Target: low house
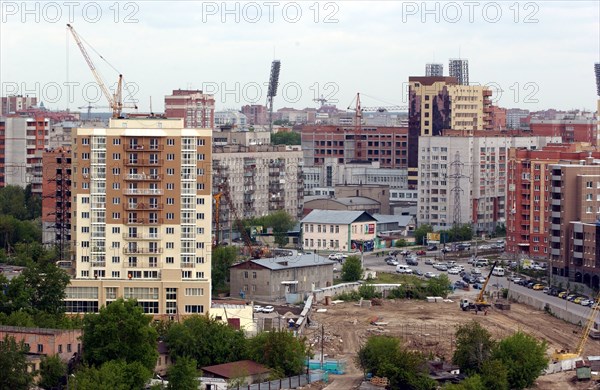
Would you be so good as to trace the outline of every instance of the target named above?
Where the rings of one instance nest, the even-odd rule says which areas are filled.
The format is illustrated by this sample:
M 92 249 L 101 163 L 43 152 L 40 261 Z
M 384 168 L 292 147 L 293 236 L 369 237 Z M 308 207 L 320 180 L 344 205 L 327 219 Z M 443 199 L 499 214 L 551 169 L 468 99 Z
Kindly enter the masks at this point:
M 373 214 L 373 216 L 377 221 L 376 233 L 380 237 L 407 237 L 410 232 L 414 231 L 416 224 L 414 217 L 407 215 L 393 215 Z
M 154 372 L 162 376 L 166 375 L 168 367 L 173 363 L 169 354 L 169 350 L 167 344 L 163 341 L 159 341 L 157 344 L 157 349 L 159 355 L 157 359 L 157 363 L 155 367 Z
M 29 353 L 48 356 L 57 355 L 66 363 L 79 353 L 81 352 L 81 343 L 82 329 L 60 329 L 38 328 L 19 327 L 9 326 L 0 326 L 0 340 L 3 340 L 6 335 L 11 336 L 19 343 L 22 339 L 29 348 Z
M 201 369 L 205 377 L 210 378 L 218 378 L 244 386 L 262 382 L 268 380 L 271 370 L 267 367 L 250 360 L 242 360 L 240 361 L 217 365 L 202 367 Z
M 291 256 L 283 256 L 272 258 L 256 259 L 236 264 L 230 267 L 230 295 L 248 299 L 268 301 L 274 301 L 285 298 L 288 302 L 293 303 L 303 300 L 305 295 L 319 288 L 331 286 L 333 282 L 333 268 L 336 262 L 315 254 L 300 254 L 290 250 Z
M 302 230 L 303 248 L 306 250 L 322 250 L 348 252 L 356 250 L 369 251 L 373 251 L 376 237 L 376 225 L 377 221 L 370 213 L 363 211 L 318 210 L 313 210 L 305 217 L 301 221 Z

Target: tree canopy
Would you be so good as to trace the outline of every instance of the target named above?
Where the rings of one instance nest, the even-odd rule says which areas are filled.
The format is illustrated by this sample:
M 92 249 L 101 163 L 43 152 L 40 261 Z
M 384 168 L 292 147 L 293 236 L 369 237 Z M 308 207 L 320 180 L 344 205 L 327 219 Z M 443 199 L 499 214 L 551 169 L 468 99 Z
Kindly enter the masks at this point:
M 109 361 L 122 360 L 126 363 L 138 362 L 152 372 L 155 366 L 158 357 L 157 346 L 157 331 L 150 325 L 151 317 L 144 314 L 142 309 L 135 300 L 127 300 L 119 299 L 102 308 L 98 314 L 89 314 L 84 317 L 83 334 L 83 340 L 84 359 L 88 364 L 97 367 Z
M 219 291 L 228 290 L 228 285 L 230 272 L 229 269 L 235 262 L 237 258 L 238 252 L 237 248 L 232 246 L 218 246 L 213 251 L 211 265 L 212 291 L 215 293 Z
M 511 389 L 524 389 L 533 385 L 535 381 L 541 374 L 543 370 L 548 364 L 548 359 L 546 355 L 547 345 L 546 341 L 539 341 L 534 337 L 528 334 L 519 331 L 500 341 L 493 352 L 492 357 L 500 361 L 506 367 L 507 373 L 508 383 Z
M 265 365 L 273 369 L 281 376 L 288 376 L 297 375 L 303 372 L 305 366 L 304 364 L 307 354 L 305 339 L 296 337 L 293 333 L 284 330 L 278 331 L 263 332 L 248 340 L 248 354 L 251 359 L 257 362 Z
M 301 137 L 300 133 L 291 131 L 292 132 L 281 132 L 275 133 L 271 135 L 271 143 L 274 145 L 301 145 Z
M 79 368 L 75 375 L 69 388 L 81 390 L 136 390 L 143 389 L 145 385 L 152 375 L 152 371 L 147 368 L 139 361 L 128 363 L 122 360 L 110 360 L 98 367 L 86 366 Z
M 246 347 L 246 340 L 243 331 L 235 329 L 222 322 L 216 320 L 205 315 L 203 316 L 195 315 L 186 319 L 181 323 L 174 323 L 169 329 L 166 336 L 166 341 L 169 347 L 171 356 L 176 359 L 182 357 L 188 357 L 196 360 L 198 367 L 232 362 L 238 360 L 245 355 Z
M 484 362 L 491 357 L 492 351 L 496 343 L 492 338 L 491 333 L 484 328 L 477 321 L 473 320 L 465 324 L 458 325 L 455 335 L 456 339 L 456 348 L 453 355 L 453 363 L 459 366 L 462 371 L 466 373 L 480 373 L 482 369 Z
M 347 282 L 353 282 L 361 279 L 363 271 L 360 257 L 356 256 L 349 256 L 344 262 L 341 272 L 341 277 L 342 281 Z
M 168 369 L 167 374 L 169 382 L 168 389 L 177 390 L 197 390 L 199 386 L 197 364 L 195 360 L 187 357 L 180 357 Z
M 61 360 L 60 356 L 56 355 L 50 356 L 44 356 L 41 361 L 40 368 L 40 376 L 41 378 L 38 385 L 43 388 L 52 388 L 60 386 L 61 380 L 67 373 L 67 365 Z
M 275 243 L 281 246 L 285 246 L 287 243 L 287 232 L 291 230 L 296 223 L 296 220 L 283 210 L 279 210 L 275 212 L 265 216 L 253 218 L 245 221 L 245 226 L 249 228 L 251 226 L 262 226 L 266 232 L 266 228 L 272 228 L 275 239 Z

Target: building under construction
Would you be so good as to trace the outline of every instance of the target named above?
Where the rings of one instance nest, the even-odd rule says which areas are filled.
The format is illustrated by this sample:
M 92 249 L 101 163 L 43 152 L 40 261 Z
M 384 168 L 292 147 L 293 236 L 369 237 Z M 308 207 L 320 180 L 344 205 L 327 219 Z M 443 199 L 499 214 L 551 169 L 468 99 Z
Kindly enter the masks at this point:
M 469 69 L 468 60 L 464 59 L 449 59 L 449 76 L 456 78 L 459 85 L 463 85 L 468 86 L 469 84 Z
M 183 90 L 179 89 L 173 91 L 172 95 L 165 96 L 165 116 L 168 118 L 180 118 L 184 119 L 184 128 L 207 128 L 214 129 L 214 118 L 215 104 L 214 95 L 204 93 L 200 90 Z

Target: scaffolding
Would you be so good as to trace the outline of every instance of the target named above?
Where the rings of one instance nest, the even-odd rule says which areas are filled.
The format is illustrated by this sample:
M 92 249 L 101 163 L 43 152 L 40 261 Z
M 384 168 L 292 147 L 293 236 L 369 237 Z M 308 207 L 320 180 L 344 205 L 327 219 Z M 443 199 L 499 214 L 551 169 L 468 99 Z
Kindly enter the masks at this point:
M 54 211 L 47 215 L 54 217 L 54 223 L 52 226 L 54 230 L 54 242 L 52 242 L 57 248 L 59 262 L 70 262 L 69 251 L 69 247 L 71 239 L 71 152 L 68 150 L 59 150 L 56 154 L 56 169 L 55 176 L 47 181 L 55 183 L 56 187 L 55 191 L 48 197 L 54 200 Z

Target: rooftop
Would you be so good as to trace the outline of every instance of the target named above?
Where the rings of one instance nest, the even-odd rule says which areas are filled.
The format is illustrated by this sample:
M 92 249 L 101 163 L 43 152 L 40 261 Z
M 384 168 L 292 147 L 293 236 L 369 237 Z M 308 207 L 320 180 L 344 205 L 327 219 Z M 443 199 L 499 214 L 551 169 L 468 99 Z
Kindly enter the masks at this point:
M 270 372 L 269 368 L 250 360 L 241 360 L 241 361 L 211 366 L 202 367 L 201 370 L 205 373 L 210 373 L 216 376 L 228 379 L 238 377 L 241 372 L 247 374 L 247 376 L 251 376 Z
M 350 224 L 355 222 L 368 221 L 376 221 L 371 214 L 364 211 L 328 210 L 321 210 L 315 209 L 310 212 L 300 223 L 329 223 Z
M 282 256 L 273 258 L 257 259 L 251 260 L 253 263 L 272 270 L 279 270 L 297 268 L 308 267 L 318 265 L 330 265 L 337 264 L 337 262 L 330 260 L 325 257 L 314 254 L 298 254 L 300 253 L 290 256 Z

